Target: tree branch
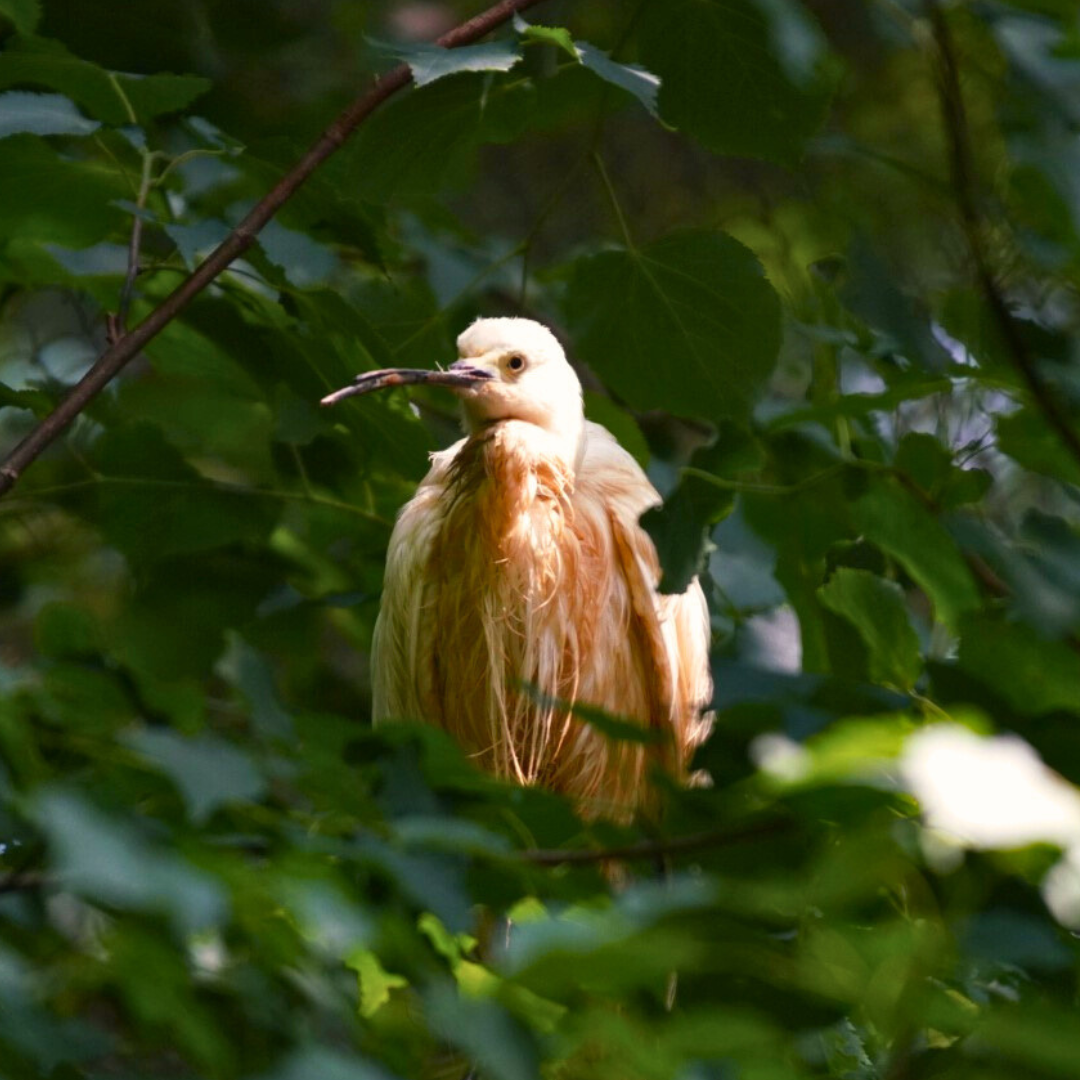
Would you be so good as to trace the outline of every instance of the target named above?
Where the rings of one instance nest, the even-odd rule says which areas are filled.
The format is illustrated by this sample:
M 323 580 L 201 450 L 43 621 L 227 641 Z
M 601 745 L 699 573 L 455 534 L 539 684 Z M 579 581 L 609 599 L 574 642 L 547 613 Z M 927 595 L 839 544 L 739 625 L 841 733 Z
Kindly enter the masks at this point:
M 15 447 L 0 467 L 0 497 L 13 488 L 26 468 L 50 445 L 113 378 L 172 320 L 238 257 L 252 245 L 259 232 L 323 162 L 327 160 L 378 106 L 413 80 L 408 64 L 400 64 L 376 80 L 372 87 L 341 112 L 291 170 L 263 198 L 204 261 L 142 322 L 105 350 L 59 406 Z M 511 18 L 516 13 L 535 5 L 542 0 L 502 0 L 437 39 L 436 45 L 453 48 L 474 42 Z
M 600 849 L 528 849 L 518 852 L 522 861 L 545 867 L 594 864 L 610 860 L 654 859 L 664 855 L 685 854 L 747 843 L 783 833 L 791 829 L 793 823 L 789 819 L 779 818 L 752 823 L 740 829 L 714 830 L 658 840 L 652 840 Z
M 946 18 L 938 0 L 924 0 L 939 58 L 939 98 L 949 151 L 953 190 L 979 288 L 999 330 L 1010 362 L 1023 381 L 1043 417 L 1075 460 L 1080 464 L 1080 437 L 1052 390 L 1044 383 L 993 274 L 983 238 L 983 223 L 978 203 L 977 185 L 955 46 Z

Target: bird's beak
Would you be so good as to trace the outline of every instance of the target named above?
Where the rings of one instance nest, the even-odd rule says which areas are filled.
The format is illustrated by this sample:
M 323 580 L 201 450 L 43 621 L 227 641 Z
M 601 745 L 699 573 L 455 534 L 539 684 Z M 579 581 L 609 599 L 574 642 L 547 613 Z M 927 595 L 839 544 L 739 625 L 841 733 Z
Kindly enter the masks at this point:
M 351 385 L 335 391 L 321 399 L 322 406 L 332 405 L 348 397 L 367 393 L 387 388 L 417 384 L 439 385 L 460 389 L 467 389 L 495 377 L 492 372 L 472 365 L 465 361 L 456 361 L 448 371 L 401 368 L 384 369 L 363 373 L 357 377 Z

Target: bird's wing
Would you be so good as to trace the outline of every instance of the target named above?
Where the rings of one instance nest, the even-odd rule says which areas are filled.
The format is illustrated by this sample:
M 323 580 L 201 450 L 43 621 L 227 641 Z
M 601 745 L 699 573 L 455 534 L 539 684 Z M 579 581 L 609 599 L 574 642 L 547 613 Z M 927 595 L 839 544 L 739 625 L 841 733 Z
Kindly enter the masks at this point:
M 599 499 L 608 509 L 615 549 L 630 594 L 635 622 L 632 629 L 650 663 L 653 705 L 651 723 L 673 732 L 677 771 L 683 772 L 694 748 L 707 736 L 712 718 L 706 714 L 713 693 L 709 656 L 711 631 L 705 596 L 696 577 L 682 594 L 660 594 L 658 588 L 660 573 L 659 562 L 653 542 L 637 521 L 643 512 L 662 500 L 634 458 L 624 450 L 604 427 L 588 422 L 585 454 L 576 476 L 576 486 L 584 496 Z
M 420 675 L 427 669 L 418 653 L 431 646 L 435 635 L 424 624 L 427 599 L 425 595 L 426 570 L 433 543 L 440 527 L 447 477 L 452 462 L 464 444 L 465 439 L 431 456 L 432 466 L 413 497 L 399 514 L 389 543 L 380 612 L 374 630 L 371 659 L 374 723 L 391 718 L 436 719 L 428 716 L 432 703 L 421 684 Z

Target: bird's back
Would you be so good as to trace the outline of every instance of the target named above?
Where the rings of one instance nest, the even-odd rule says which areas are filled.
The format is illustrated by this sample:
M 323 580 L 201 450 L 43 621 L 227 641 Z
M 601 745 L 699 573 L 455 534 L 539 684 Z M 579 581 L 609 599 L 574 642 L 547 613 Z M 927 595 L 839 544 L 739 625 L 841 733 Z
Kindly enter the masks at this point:
M 496 774 L 565 791 L 593 812 L 624 812 L 647 801 L 647 772 L 652 761 L 682 775 L 690 750 L 706 731 L 701 714 L 711 695 L 708 656 L 709 624 L 704 599 L 696 580 L 685 594 L 663 597 L 655 591 L 659 573 L 654 547 L 636 519 L 659 498 L 638 465 L 601 426 L 589 424 L 583 458 L 576 468 L 558 457 L 547 434 L 532 424 L 506 420 L 434 456 L 431 472 L 402 512 L 391 540 L 383 599 L 373 647 L 374 719 L 416 718 L 447 729 L 480 764 Z M 569 711 L 572 702 L 594 707 L 649 729 L 655 741 L 612 741 Z

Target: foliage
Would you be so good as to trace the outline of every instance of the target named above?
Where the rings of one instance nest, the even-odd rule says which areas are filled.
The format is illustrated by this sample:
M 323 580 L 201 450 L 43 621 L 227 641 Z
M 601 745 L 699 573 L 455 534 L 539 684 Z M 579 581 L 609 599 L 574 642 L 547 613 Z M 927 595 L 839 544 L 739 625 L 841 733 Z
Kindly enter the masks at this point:
M 1051 2 L 802 4 L 796 0 L 547 3 L 459 55 L 421 43 L 476 11 L 469 4 L 235 3 L 226 5 L 0 0 L 0 441 L 6 451 L 60 400 L 105 345 L 106 316 L 122 308 L 133 222 L 143 223 L 128 324 L 141 320 L 232 227 L 390 54 L 407 59 L 422 85 L 397 94 L 289 201 L 253 247 L 161 333 L 0 503 L 0 1076 L 11 1077 L 385 1078 L 417 1076 L 648 1080 L 1076 1077 L 1080 1066 L 1075 1000 L 1080 918 L 1080 658 L 1080 463 L 1060 430 L 1078 430 L 1080 54 L 1074 4 Z M 585 373 L 588 407 L 640 458 L 669 500 L 646 517 L 672 590 L 700 571 L 713 608 L 716 726 L 695 764 L 709 783 L 667 792 L 664 818 L 630 825 L 580 820 L 562 799 L 480 776 L 443 735 L 420 724 L 370 728 L 367 661 L 389 528 L 434 448 L 454 437 L 452 402 L 437 391 L 316 405 L 360 369 L 445 362 L 456 334 L 478 313 L 537 316 L 561 331 Z M 937 732 L 958 747 L 943 776 L 925 740 Z M 627 737 L 617 719 L 594 717 L 610 738 Z M 629 847 L 616 866 L 587 853 Z

